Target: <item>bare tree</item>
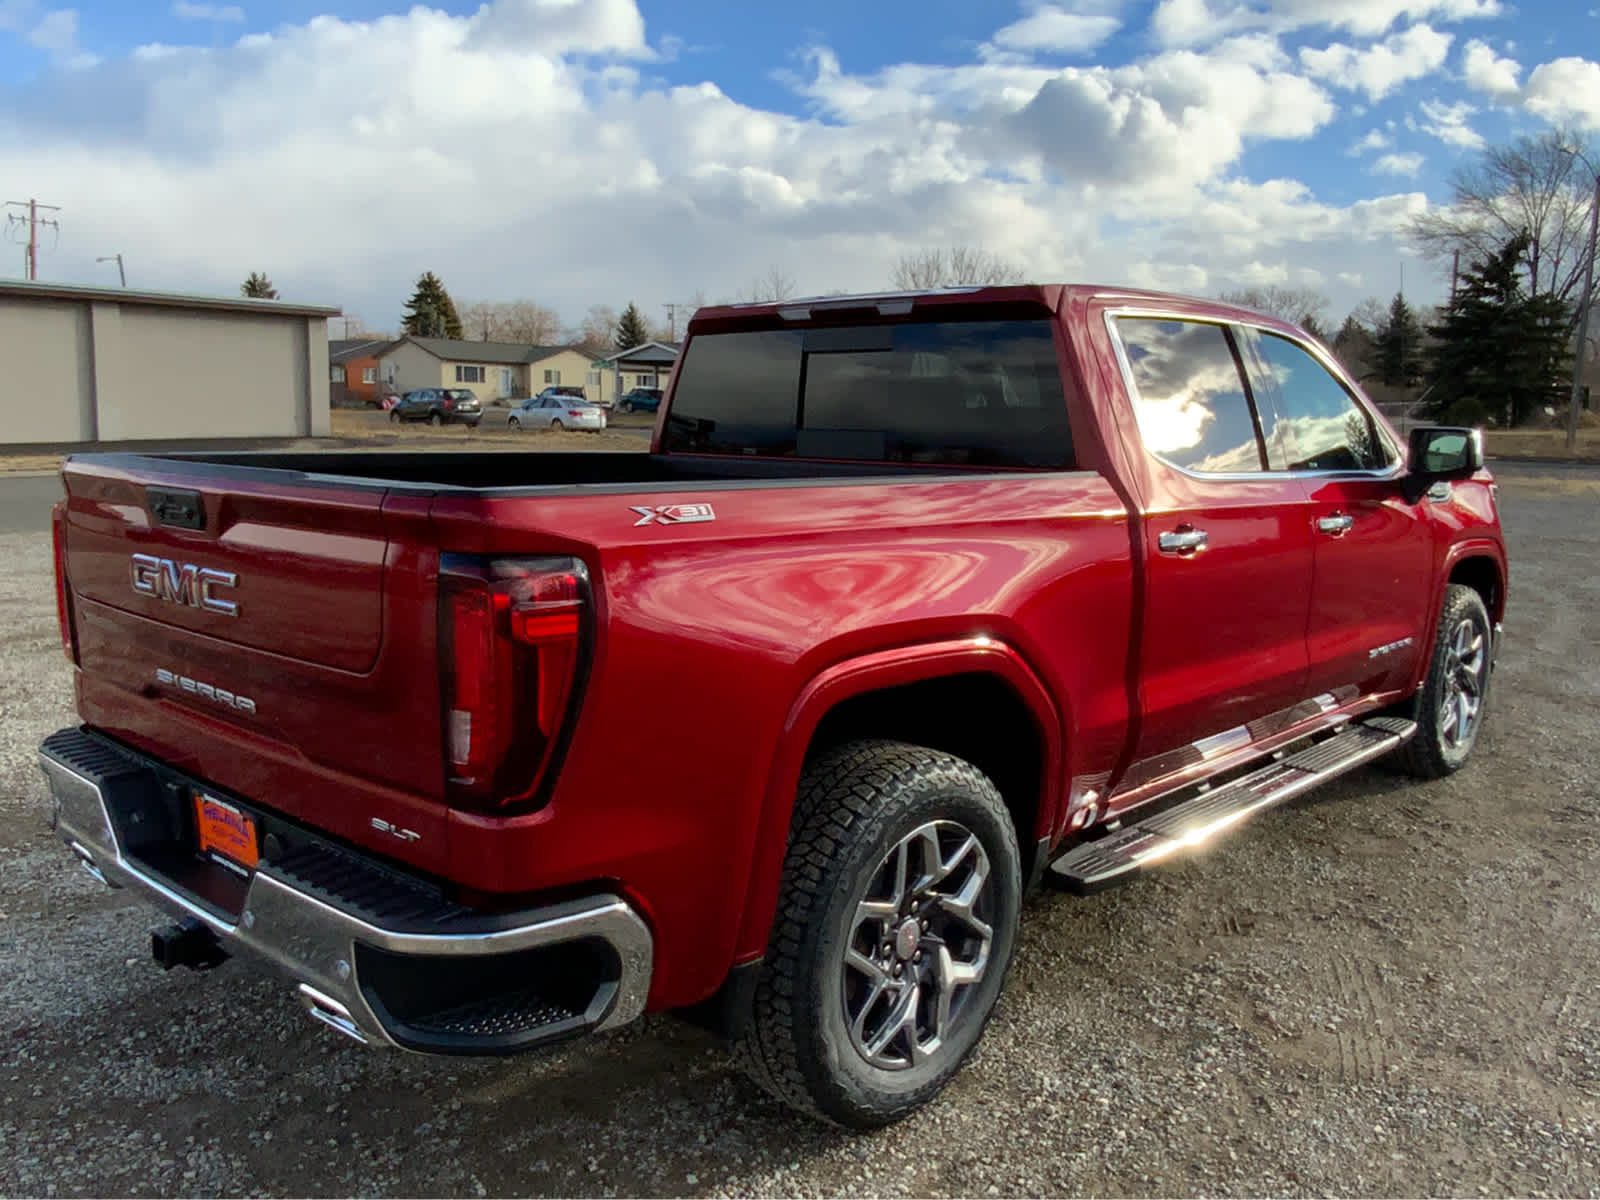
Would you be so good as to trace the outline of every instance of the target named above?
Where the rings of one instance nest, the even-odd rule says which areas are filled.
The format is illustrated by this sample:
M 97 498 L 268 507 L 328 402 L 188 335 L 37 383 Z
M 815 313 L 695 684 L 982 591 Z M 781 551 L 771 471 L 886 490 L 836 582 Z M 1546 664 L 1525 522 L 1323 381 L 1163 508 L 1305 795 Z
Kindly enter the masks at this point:
M 462 305 L 459 310 L 466 336 L 469 340 L 514 343 L 552 344 L 560 338 L 561 325 L 558 314 L 553 310 L 530 300 L 510 301 L 473 301 Z
M 1382 327 L 1388 318 L 1388 308 L 1378 297 L 1367 297 L 1352 310 L 1347 319 L 1352 320 L 1370 335 Z
M 585 317 L 578 327 L 568 331 L 566 339 L 593 353 L 603 354 L 610 351 L 619 318 L 618 312 L 612 306 L 597 304 L 590 307 Z
M 759 303 L 780 301 L 792 298 L 796 291 L 796 281 L 779 264 L 773 263 L 764 274 L 753 280 L 740 294 L 740 302 Z
M 1430 208 L 1413 218 L 1405 233 L 1423 254 L 1444 265 L 1459 251 L 1463 265 L 1488 261 L 1513 238 L 1526 231 L 1531 239 L 1524 270 L 1530 295 L 1550 291 L 1576 309 L 1587 244 L 1587 223 L 1593 179 L 1577 155 L 1583 153 L 1592 161 L 1600 161 L 1600 155 L 1572 129 L 1554 129 L 1536 137 L 1522 137 L 1507 145 L 1488 147 L 1472 164 L 1457 170 L 1451 177 L 1452 200 L 1448 206 Z
M 948 249 L 932 248 L 903 254 L 896 262 L 891 275 L 892 286 L 897 290 L 916 291 L 958 286 L 1019 283 L 1023 281 L 1023 272 L 1016 264 L 980 247 L 956 246 Z
M 1254 309 L 1306 327 L 1320 337 L 1323 315 L 1329 304 L 1327 297 L 1315 289 L 1307 287 L 1292 288 L 1275 285 L 1268 285 L 1223 292 L 1218 295 L 1222 301 Z

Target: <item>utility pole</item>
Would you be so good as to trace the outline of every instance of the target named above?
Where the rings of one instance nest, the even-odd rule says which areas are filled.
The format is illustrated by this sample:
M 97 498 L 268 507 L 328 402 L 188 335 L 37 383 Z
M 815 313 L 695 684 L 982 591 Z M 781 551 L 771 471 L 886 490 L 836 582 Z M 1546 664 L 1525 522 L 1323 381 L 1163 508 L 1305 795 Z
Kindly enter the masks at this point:
M 681 306 L 677 303 L 666 303 L 664 306 L 668 312 L 669 320 L 669 341 L 676 342 L 675 329 L 675 317 L 677 308 Z
M 118 265 L 120 285 L 126 289 L 126 280 L 122 254 L 118 253 L 112 256 L 104 256 L 96 258 L 96 263 L 115 261 Z
M 1597 250 L 1597 238 L 1600 234 L 1600 171 L 1594 174 L 1594 192 L 1591 204 L 1589 233 L 1579 302 L 1580 309 L 1574 358 L 1573 379 L 1569 403 L 1566 437 L 1566 446 L 1569 451 L 1576 451 L 1588 326 L 1590 314 L 1593 282 L 1593 265 Z
M 19 214 L 8 214 L 8 226 L 14 223 L 26 223 L 28 230 L 26 249 L 26 278 L 31 281 L 37 279 L 38 230 L 41 225 L 55 229 L 59 236 L 59 221 L 52 219 L 39 217 L 39 210 L 60 211 L 60 206 L 41 204 L 35 199 L 6 202 L 6 208 L 27 209 L 27 216 L 23 217 Z

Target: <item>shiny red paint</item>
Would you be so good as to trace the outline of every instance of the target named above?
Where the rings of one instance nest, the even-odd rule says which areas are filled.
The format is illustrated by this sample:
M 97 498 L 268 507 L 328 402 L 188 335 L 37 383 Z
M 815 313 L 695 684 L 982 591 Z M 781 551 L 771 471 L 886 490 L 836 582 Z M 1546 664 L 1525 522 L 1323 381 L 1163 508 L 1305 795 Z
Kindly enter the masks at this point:
M 1506 562 L 1486 478 L 1454 485 L 1451 500 L 1406 504 L 1393 480 L 1200 480 L 1161 464 L 1142 448 L 1102 313 L 1119 305 L 1244 321 L 1298 337 L 1292 327 L 1218 304 L 1084 288 L 1006 288 L 918 301 L 953 312 L 1020 306 L 1058 313 L 1058 349 L 1080 469 L 1073 472 L 958 471 L 800 483 L 703 480 L 663 485 L 483 489 L 323 480 L 284 471 L 240 471 L 169 460 L 72 460 L 66 465 L 66 560 L 80 657 L 76 691 L 83 720 L 234 793 L 479 896 L 516 900 L 607 885 L 622 889 L 646 916 L 656 937 L 652 1007 L 692 1004 L 714 991 L 732 964 L 761 954 L 774 909 L 794 787 L 816 725 L 841 699 L 941 675 L 985 674 L 1008 686 L 1032 718 L 1045 752 L 1036 826 L 1018 838 L 1058 842 L 1085 819 L 1130 807 L 1331 718 L 1328 713 L 1270 724 L 1318 691 L 1340 693 L 1334 717 L 1366 710 L 1415 690 L 1449 571 L 1466 557 L 1492 562 L 1503 595 Z M 574 557 L 586 564 L 593 590 L 592 655 L 570 737 L 538 811 L 503 817 L 446 805 L 438 607 L 441 555 Z M 239 572 L 240 616 L 233 622 L 136 596 L 127 586 L 129 554 L 143 551 Z M 147 482 L 199 490 L 208 519 L 203 532 L 154 526 L 142 499 Z M 252 696 L 253 718 L 157 684 L 160 667 Z M 1190 744 L 1262 718 L 1261 737 L 1197 765 L 1182 754 Z M 1187 522 L 1208 529 L 1210 549 L 1189 560 L 1159 552 L 1158 534 Z M 715 521 L 637 526 L 636 507 L 711 504 Z M 1358 517 L 1345 539 L 1318 542 L 1315 518 L 1339 510 Z M 751 310 L 711 309 L 695 319 L 689 337 L 750 319 Z M 414 842 L 383 837 L 373 819 L 418 832 Z M 1370 649 L 1409 637 L 1408 648 L 1372 660 Z M 656 443 L 672 406 L 671 387 L 658 415 Z

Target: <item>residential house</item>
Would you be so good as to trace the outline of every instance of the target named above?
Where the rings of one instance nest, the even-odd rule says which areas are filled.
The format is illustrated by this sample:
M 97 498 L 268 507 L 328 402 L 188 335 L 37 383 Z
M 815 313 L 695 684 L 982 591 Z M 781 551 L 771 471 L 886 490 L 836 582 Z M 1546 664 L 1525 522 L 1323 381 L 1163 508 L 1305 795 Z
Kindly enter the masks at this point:
M 634 388 L 664 388 L 679 354 L 682 344 L 651 341 L 613 354 L 596 364 L 600 371 L 610 377 L 617 396 Z
M 383 389 L 402 392 L 424 387 L 461 387 L 471 389 L 483 404 L 533 395 L 553 384 L 583 386 L 589 400 L 604 403 L 613 395 L 604 374 L 596 370 L 592 355 L 573 347 L 407 337 L 382 350 L 379 365 Z
M 378 404 L 380 392 L 379 354 L 391 344 L 388 339 L 355 338 L 330 340 L 329 345 L 329 364 L 330 402 L 335 407 L 351 404 Z

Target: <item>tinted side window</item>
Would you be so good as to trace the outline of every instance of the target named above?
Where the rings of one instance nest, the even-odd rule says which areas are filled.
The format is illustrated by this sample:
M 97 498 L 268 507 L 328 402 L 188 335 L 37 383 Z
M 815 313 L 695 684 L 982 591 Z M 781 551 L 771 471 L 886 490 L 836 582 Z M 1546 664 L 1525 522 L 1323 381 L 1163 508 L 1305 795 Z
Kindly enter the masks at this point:
M 1167 462 L 1190 471 L 1205 473 L 1261 472 L 1265 466 L 1250 405 L 1229 334 L 1223 326 L 1193 321 L 1123 316 L 1116 324 L 1131 367 L 1135 392 L 1133 400 L 1141 435 L 1147 449 Z
M 1264 332 L 1259 335 L 1256 348 L 1260 366 L 1251 372 L 1258 394 L 1274 404 L 1262 403 L 1262 418 L 1268 443 L 1282 446 L 1288 469 L 1318 471 L 1383 469 L 1393 461 L 1388 445 L 1379 437 L 1375 424 L 1333 375 L 1308 352 L 1288 339 Z
M 702 335 L 692 340 L 680 372 L 664 443 L 667 450 L 707 453 L 786 454 L 829 459 L 963 465 L 1069 468 L 1074 465 L 1069 424 L 1049 320 L 927 323 Z

